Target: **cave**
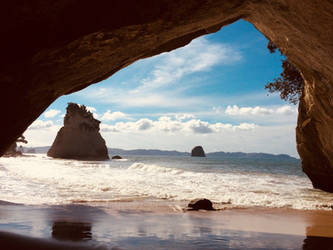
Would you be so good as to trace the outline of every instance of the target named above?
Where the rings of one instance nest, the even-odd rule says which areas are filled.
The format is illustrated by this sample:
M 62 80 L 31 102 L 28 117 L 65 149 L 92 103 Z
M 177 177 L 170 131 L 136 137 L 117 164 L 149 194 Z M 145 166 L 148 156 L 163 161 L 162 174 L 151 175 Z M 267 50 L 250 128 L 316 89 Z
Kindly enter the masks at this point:
M 69 94 L 106 79 L 119 70 L 140 59 L 148 57 L 186 45 L 194 38 L 217 31 L 224 26 L 243 19 L 251 23 L 280 49 L 299 70 L 304 80 L 305 86 L 299 105 L 299 114 L 296 132 L 297 148 L 302 161 L 302 169 L 310 178 L 315 188 L 333 192 L 333 135 L 332 131 L 333 79 L 333 45 L 331 41 L 333 37 L 333 2 L 326 0 L 318 2 L 309 0 L 298 2 L 289 0 L 259 1 L 255 0 L 227 1 L 155 1 L 151 0 L 135 1 L 110 1 L 104 0 L 93 4 L 88 1 L 43 1 L 39 0 L 32 3 L 8 2 L 1 7 L 1 20 L 2 38 L 0 42 L 2 58 L 0 73 L 1 89 L 1 101 L 3 112 L 0 149 L 1 156 L 11 143 L 23 133 L 27 128 L 54 100 L 63 95 Z

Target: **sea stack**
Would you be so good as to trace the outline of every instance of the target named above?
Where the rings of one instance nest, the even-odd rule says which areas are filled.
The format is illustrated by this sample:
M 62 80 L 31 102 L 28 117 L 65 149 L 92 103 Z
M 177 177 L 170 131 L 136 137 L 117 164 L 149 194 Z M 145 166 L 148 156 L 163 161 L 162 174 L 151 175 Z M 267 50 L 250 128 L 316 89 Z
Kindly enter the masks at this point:
M 109 159 L 107 148 L 104 140 L 99 132 L 100 128 L 99 127 L 100 121 L 94 118 L 92 113 L 88 111 L 84 105 L 79 105 L 75 103 L 68 103 L 67 110 L 64 120 L 64 126 L 59 131 L 52 145 L 47 154 L 50 157 L 67 159 L 90 160 L 105 160 Z
M 191 156 L 194 157 L 206 157 L 205 153 L 202 147 L 203 146 L 197 146 L 193 148 L 191 152 Z

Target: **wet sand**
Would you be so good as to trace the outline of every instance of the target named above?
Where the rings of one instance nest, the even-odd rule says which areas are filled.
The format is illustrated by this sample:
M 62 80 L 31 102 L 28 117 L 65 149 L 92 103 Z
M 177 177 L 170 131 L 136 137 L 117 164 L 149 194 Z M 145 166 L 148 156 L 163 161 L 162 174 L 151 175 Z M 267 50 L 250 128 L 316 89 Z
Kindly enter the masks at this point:
M 121 202 L 85 204 L 77 204 L 57 206 L 31 206 L 0 203 L 0 249 L 172 249 L 313 249 L 333 249 L 333 211 L 309 211 L 286 209 L 253 208 L 249 209 L 235 208 L 216 211 L 183 211 L 187 204 L 179 202 L 137 200 Z

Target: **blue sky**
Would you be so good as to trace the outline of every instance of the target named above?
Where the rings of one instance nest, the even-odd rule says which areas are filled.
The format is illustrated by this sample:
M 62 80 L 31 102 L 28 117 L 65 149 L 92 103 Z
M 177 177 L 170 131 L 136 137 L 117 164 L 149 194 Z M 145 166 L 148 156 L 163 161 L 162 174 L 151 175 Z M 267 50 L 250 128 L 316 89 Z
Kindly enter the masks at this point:
M 281 73 L 281 57 L 280 53 L 270 54 L 267 48 L 267 39 L 250 24 L 244 21 L 239 21 L 223 28 L 219 32 L 195 39 L 188 45 L 173 51 L 138 61 L 118 72 L 106 80 L 73 94 L 61 97 L 50 106 L 30 127 L 25 134 L 32 146 L 50 145 L 63 122 L 63 117 L 68 102 L 74 102 L 88 106 L 97 119 L 101 120 L 101 132 L 108 146 L 127 149 L 142 148 L 174 149 L 188 152 L 194 145 L 203 145 L 206 151 L 231 151 L 285 153 L 297 156 L 295 141 L 295 130 L 297 114 L 297 107 L 280 100 L 279 95 L 267 95 L 264 85 Z

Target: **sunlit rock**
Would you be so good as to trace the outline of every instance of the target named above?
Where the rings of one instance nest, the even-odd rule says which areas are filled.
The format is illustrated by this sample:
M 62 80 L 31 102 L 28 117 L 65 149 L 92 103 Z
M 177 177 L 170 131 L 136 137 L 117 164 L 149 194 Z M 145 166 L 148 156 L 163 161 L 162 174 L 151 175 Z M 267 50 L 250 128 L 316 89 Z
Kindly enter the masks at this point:
M 99 132 L 99 126 L 100 122 L 94 118 L 92 113 L 87 110 L 85 106 L 72 103 L 68 103 L 67 112 L 64 121 L 64 126 L 59 131 L 52 145 L 47 154 L 48 156 L 56 158 L 88 160 L 105 160 L 109 159 L 106 145 L 104 140 Z

